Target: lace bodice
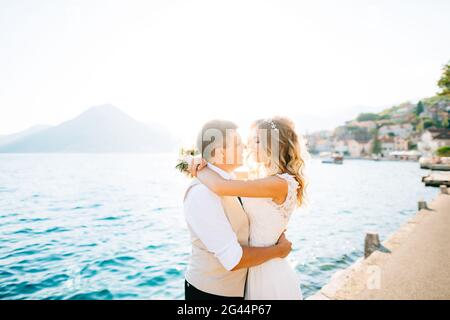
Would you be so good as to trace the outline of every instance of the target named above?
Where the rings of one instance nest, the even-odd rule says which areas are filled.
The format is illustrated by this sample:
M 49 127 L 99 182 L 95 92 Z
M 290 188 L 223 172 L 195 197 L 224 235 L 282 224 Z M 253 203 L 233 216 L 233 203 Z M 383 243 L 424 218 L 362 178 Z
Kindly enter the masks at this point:
M 281 234 L 286 228 L 292 213 L 296 209 L 297 190 L 299 185 L 293 176 L 286 173 L 282 174 L 277 175 L 286 180 L 288 184 L 288 192 L 285 201 L 280 205 L 275 203 L 269 198 L 242 198 L 243 202 L 244 208 L 249 218 L 250 224 L 250 246 L 270 246 L 275 244 Z

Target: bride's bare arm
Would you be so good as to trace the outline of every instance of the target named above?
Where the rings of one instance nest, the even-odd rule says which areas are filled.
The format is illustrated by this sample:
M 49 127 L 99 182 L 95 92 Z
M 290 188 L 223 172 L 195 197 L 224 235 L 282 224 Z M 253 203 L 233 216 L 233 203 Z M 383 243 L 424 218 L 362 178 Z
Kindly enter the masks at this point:
M 276 176 L 272 176 L 266 178 L 248 181 L 234 180 L 226 180 L 212 170 L 207 167 L 197 172 L 197 178 L 211 190 L 218 195 L 223 196 L 235 196 L 259 198 L 272 198 L 275 202 L 280 203 L 285 200 L 288 190 L 287 182 L 283 179 Z

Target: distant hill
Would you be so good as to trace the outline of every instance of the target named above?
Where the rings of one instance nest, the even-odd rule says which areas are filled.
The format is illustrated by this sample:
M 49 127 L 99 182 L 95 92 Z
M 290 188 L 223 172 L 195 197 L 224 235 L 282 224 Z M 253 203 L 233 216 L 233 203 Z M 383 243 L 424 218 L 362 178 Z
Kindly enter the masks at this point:
M 14 134 L 8 135 L 4 135 L 0 136 L 0 146 L 2 146 L 13 143 L 14 142 L 44 130 L 49 128 L 52 126 L 41 125 L 37 125 L 25 130 Z
M 29 133 L 19 138 L 14 139 L 8 143 L 1 143 L 6 137 L 0 139 L 0 152 L 5 153 L 130 153 L 163 152 L 174 150 L 175 141 L 167 131 L 159 127 L 150 126 L 135 120 L 114 106 L 108 104 L 90 108 L 74 119 L 65 122 L 57 126 L 43 129 L 33 133 Z
M 422 120 L 425 128 L 433 126 L 438 128 L 443 126 L 444 117 L 448 120 L 448 118 L 450 111 L 450 95 L 438 95 L 422 99 L 417 103 L 412 103 L 408 101 L 385 109 L 383 111 L 376 113 L 367 112 L 365 113 L 361 113 L 354 119 L 346 122 L 346 124 L 354 125 L 355 122 L 374 121 L 380 126 L 387 124 L 403 124 L 407 123 L 418 126 Z

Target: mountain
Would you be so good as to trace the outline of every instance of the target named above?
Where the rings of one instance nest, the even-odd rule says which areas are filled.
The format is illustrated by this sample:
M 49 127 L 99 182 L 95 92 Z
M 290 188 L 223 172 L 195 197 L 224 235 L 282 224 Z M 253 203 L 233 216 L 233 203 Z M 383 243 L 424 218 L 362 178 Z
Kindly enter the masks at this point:
M 48 128 L 12 141 L 11 143 L 0 145 L 0 152 L 8 153 L 111 153 L 165 152 L 173 150 L 175 142 L 169 133 L 161 128 L 144 124 L 135 120 L 114 106 L 108 104 L 93 107 L 84 112 L 74 119 L 64 122 L 57 126 Z
M 4 135 L 0 136 L 0 146 L 2 146 L 13 143 L 14 142 L 44 130 L 49 128 L 52 126 L 40 125 L 36 125 L 25 130 L 14 134 L 8 135 Z

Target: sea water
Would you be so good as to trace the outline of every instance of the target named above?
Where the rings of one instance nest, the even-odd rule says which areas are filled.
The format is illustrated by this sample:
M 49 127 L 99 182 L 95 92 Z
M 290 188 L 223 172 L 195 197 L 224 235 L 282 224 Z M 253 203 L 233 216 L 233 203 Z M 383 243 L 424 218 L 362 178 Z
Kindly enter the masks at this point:
M 174 169 L 176 154 L 143 155 L 49 154 L 2 154 L 0 158 L 0 299 L 183 299 L 184 275 L 190 251 L 190 242 L 182 211 L 182 198 L 188 179 Z M 417 212 L 417 200 L 431 200 L 437 195 L 437 189 L 424 187 L 420 180 L 426 171 L 420 169 L 418 163 L 348 160 L 343 165 L 323 164 L 317 159 L 312 159 L 308 169 L 309 189 L 308 207 L 297 210 L 293 215 L 287 233 L 294 247 L 290 257 L 302 282 L 303 295 L 307 297 L 316 292 L 328 281 L 333 273 L 348 266 L 363 255 L 364 236 L 367 231 L 379 232 L 382 241 Z

